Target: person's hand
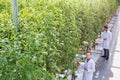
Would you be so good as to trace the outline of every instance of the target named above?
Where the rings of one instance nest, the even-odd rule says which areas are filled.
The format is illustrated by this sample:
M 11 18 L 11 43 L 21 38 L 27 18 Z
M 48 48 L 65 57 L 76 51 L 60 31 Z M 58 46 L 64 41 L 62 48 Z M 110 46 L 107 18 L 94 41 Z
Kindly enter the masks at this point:
M 104 38 L 104 40 L 107 40 L 107 38 Z
M 75 79 L 76 78 L 79 76 L 75 75 Z
M 88 71 L 89 70 L 85 67 L 84 66 L 84 70 Z
M 98 45 L 100 44 L 96 42 L 96 45 Z
M 78 61 L 76 64 L 77 67 L 81 65 L 80 64 Z

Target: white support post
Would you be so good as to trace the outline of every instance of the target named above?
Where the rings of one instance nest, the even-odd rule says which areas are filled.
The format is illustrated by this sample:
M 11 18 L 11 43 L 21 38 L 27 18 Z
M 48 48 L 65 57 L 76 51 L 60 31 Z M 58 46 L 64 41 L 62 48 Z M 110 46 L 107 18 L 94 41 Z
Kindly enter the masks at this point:
M 17 28 L 18 26 L 18 0 L 12 0 L 12 17 L 13 23 Z

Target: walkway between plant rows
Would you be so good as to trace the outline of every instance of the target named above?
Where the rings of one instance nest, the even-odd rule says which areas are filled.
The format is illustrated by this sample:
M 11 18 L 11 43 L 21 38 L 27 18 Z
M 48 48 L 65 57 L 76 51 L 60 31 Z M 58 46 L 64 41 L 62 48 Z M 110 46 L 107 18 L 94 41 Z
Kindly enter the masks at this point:
M 112 39 L 111 44 L 110 48 L 111 46 L 110 51 L 110 56 L 109 60 L 102 59 L 101 63 L 96 70 L 95 74 L 94 72 L 94 76 L 93 80 L 120 80 L 120 9 L 119 9 L 117 17 L 117 19 L 112 30 Z

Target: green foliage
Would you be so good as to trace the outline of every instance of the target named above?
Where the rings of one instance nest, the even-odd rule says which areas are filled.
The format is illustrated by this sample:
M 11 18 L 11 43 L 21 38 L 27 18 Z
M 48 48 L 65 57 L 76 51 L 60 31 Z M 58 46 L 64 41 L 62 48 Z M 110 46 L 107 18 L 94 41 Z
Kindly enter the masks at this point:
M 62 68 L 68 69 L 69 68 L 73 69 L 73 64 L 75 56 L 82 44 L 83 41 L 88 41 L 89 43 L 94 40 L 100 31 L 101 31 L 103 24 L 110 15 L 115 12 L 115 11 L 117 7 L 116 0 L 62 0 L 18 0 L 19 8 L 19 31 L 17 32 L 16 28 L 12 23 L 11 3 L 10 0 L 1 0 L 0 3 L 0 36 L 0 80 L 8 80 L 6 79 L 13 80 L 51 80 L 55 77 L 55 73 L 60 72 Z

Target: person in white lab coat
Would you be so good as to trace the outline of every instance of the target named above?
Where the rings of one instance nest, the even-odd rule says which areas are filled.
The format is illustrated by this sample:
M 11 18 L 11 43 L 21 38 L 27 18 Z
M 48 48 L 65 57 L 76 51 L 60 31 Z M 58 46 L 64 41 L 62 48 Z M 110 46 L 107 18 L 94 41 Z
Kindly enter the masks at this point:
M 104 31 L 101 36 L 102 36 L 103 40 L 103 44 L 104 54 L 102 57 L 106 58 L 107 61 L 109 58 L 109 51 L 110 45 L 110 41 L 112 37 L 112 33 L 108 30 L 108 26 L 105 25 L 104 27 Z
M 86 52 L 86 58 L 84 64 L 81 65 L 81 64 L 78 66 L 82 66 L 84 70 L 83 75 L 83 76 L 82 80 L 92 80 L 93 76 L 93 72 L 95 72 L 95 63 L 93 59 L 90 57 L 92 57 L 92 53 L 88 52 L 87 54 Z

